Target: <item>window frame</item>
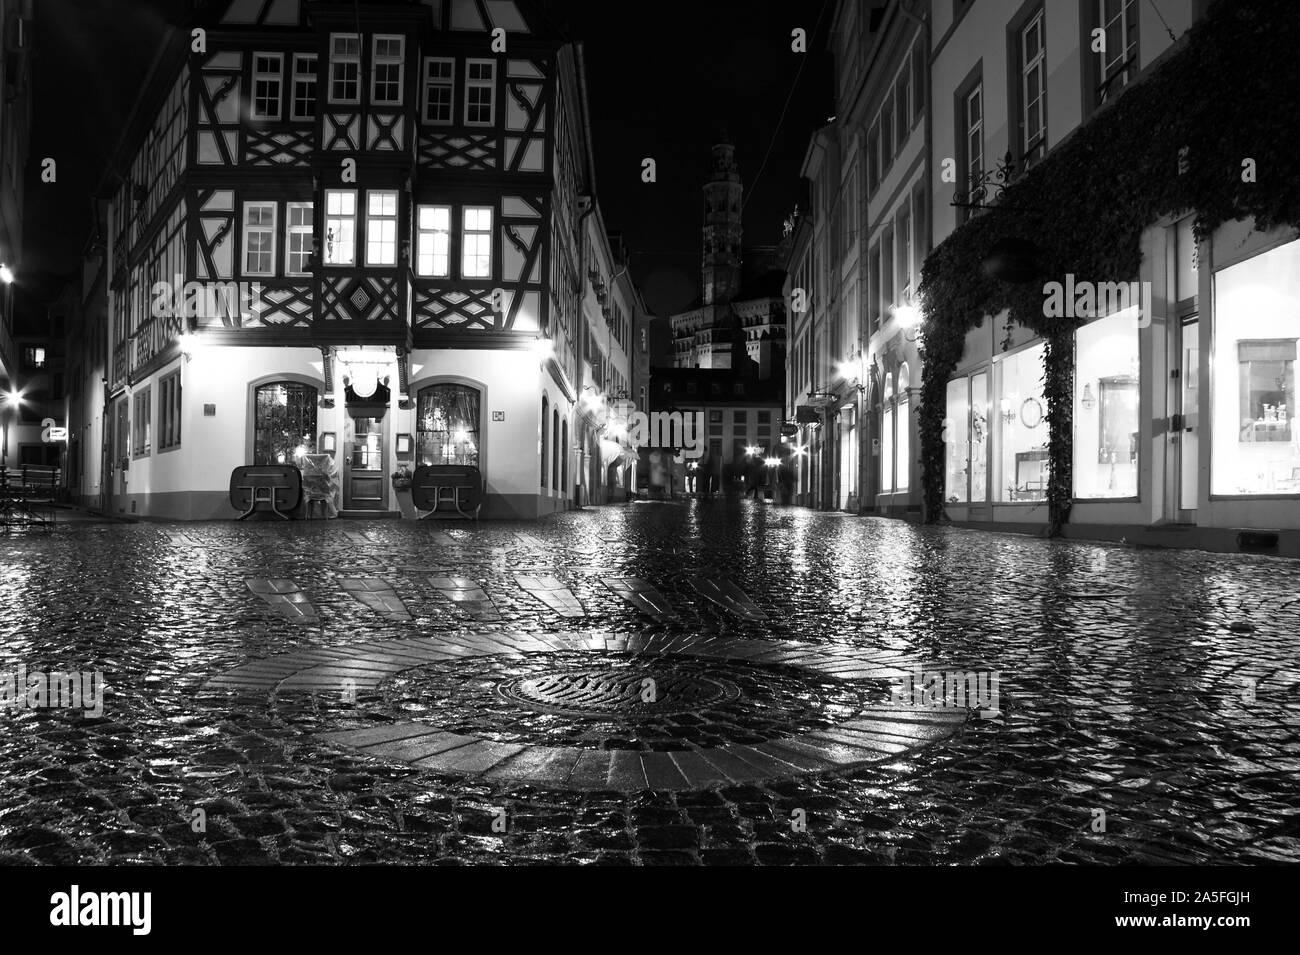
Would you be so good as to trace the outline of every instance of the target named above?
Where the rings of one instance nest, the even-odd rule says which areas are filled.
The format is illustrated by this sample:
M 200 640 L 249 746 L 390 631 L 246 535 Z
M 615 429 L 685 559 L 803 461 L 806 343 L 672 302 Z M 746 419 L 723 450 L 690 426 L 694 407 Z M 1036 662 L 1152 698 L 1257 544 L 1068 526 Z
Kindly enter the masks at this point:
M 251 56 L 251 79 L 249 95 L 249 114 L 251 119 L 260 121 L 279 122 L 283 116 L 284 83 L 284 53 L 258 52 L 254 51 Z M 274 97 L 258 95 L 258 83 L 273 83 L 276 91 Z M 258 104 L 263 98 L 274 102 L 275 113 L 259 113 Z M 259 60 L 275 61 L 276 66 L 274 73 L 259 69 Z
M 497 61 L 491 59 L 467 58 L 465 62 L 464 98 L 463 103 L 464 107 L 463 124 L 468 127 L 493 127 L 496 121 Z M 487 89 L 490 94 L 488 101 L 489 116 L 487 121 L 472 121 L 470 97 L 472 91 L 478 89 Z M 470 78 L 473 66 L 487 66 L 491 73 L 491 78 L 487 80 Z
M 362 86 L 361 65 L 362 33 L 330 33 L 329 50 L 329 71 L 327 97 L 327 102 L 332 105 L 360 105 Z M 347 80 L 336 79 L 336 68 L 346 66 L 350 64 L 355 67 L 355 74 L 352 80 L 356 88 L 355 96 L 350 98 L 336 95 L 335 90 L 336 83 L 347 83 Z M 337 52 L 336 41 L 341 40 L 355 40 L 357 47 L 355 54 Z
M 355 267 L 357 263 L 357 249 L 360 239 L 358 227 L 359 219 L 357 204 L 359 200 L 359 189 L 325 189 L 324 252 L 321 262 L 322 266 L 337 267 Z M 335 220 L 352 222 L 351 257 L 347 262 L 332 262 L 328 260 L 330 255 L 329 245 L 330 223 Z M 342 213 L 332 215 L 329 211 L 329 202 L 332 195 L 350 195 L 353 200 L 353 211 L 350 215 Z
M 452 267 L 454 259 L 454 231 L 451 226 L 454 219 L 454 205 L 426 204 L 417 205 L 415 223 L 416 227 L 415 276 L 422 278 L 451 279 L 452 275 Z M 423 250 L 426 236 L 432 241 L 439 233 L 437 227 L 426 229 L 421 222 L 425 210 L 436 212 L 445 209 L 447 216 L 447 226 L 445 232 L 447 237 L 446 264 L 444 271 L 422 271 L 421 263 L 425 255 Z M 438 254 L 435 250 L 428 253 L 435 263 Z
M 314 120 L 319 96 L 320 77 L 319 68 L 319 56 L 315 54 L 294 53 L 293 57 L 290 101 L 289 122 L 302 122 Z M 310 112 L 300 113 L 298 108 L 300 99 L 299 92 L 300 85 L 309 85 L 311 89 L 310 101 L 311 105 Z M 304 63 L 310 63 L 313 68 L 309 74 L 301 68 Z
M 401 238 L 398 226 L 401 209 L 401 190 L 391 189 L 366 189 L 365 194 L 365 230 L 364 241 L 365 251 L 363 260 L 365 268 L 393 268 L 397 266 L 400 256 Z M 386 240 L 374 238 L 375 227 L 391 222 L 392 228 L 392 261 L 375 261 L 371 255 L 372 245 L 378 241 L 383 248 L 389 244 Z M 372 198 L 391 196 L 393 201 L 393 210 L 392 214 L 382 213 L 373 213 L 372 208 Z
M 462 221 L 460 232 L 460 278 L 465 279 L 489 279 L 493 277 L 496 259 L 494 246 L 495 220 L 495 207 L 488 205 L 467 205 L 461 207 Z M 488 240 L 488 266 L 485 274 L 471 274 L 466 267 L 466 258 L 470 244 L 468 239 L 472 236 L 486 235 Z M 489 216 L 489 225 L 487 229 L 470 230 L 468 226 L 468 217 L 470 212 L 487 212 Z
M 284 227 L 285 231 L 284 258 L 284 275 L 298 277 L 311 275 L 311 261 L 314 250 L 315 207 L 312 201 L 288 201 L 285 205 Z M 310 213 L 311 221 L 307 225 L 293 223 L 293 211 L 304 209 Z M 306 236 L 306 249 L 301 253 L 296 253 L 293 249 L 293 240 L 294 236 Z M 291 267 L 292 257 L 298 254 L 303 256 L 303 270 L 297 271 Z
M 279 203 L 273 200 L 245 200 L 243 204 L 241 238 L 241 265 L 240 274 L 247 277 L 272 278 L 277 275 L 278 231 L 278 213 Z M 257 207 L 269 208 L 271 212 L 271 220 L 269 226 L 256 226 L 256 232 L 260 235 L 270 235 L 269 264 L 267 271 L 249 269 L 249 239 L 254 230 L 250 221 L 250 210 Z M 258 255 L 267 254 L 265 250 L 259 250 Z
M 372 106 L 382 106 L 401 107 L 404 101 L 406 38 L 403 34 L 383 34 L 377 33 L 372 36 L 370 79 L 370 102 Z M 396 99 L 380 99 L 378 93 L 380 82 L 380 67 L 397 66 Z M 380 55 L 379 50 L 380 41 L 397 41 L 399 51 L 395 57 L 391 54 Z M 385 86 L 391 81 L 384 79 Z
M 159 379 L 159 432 L 158 453 L 176 450 L 182 446 L 182 389 L 181 370 L 177 369 Z
M 438 126 L 454 126 L 456 99 L 455 94 L 456 72 L 456 59 L 452 57 L 425 57 L 423 61 L 421 119 L 422 124 Z M 429 109 L 431 101 L 430 93 L 435 87 L 448 89 L 448 97 L 446 106 L 447 116 L 445 120 L 430 118 Z M 450 66 L 450 75 L 447 79 L 430 77 L 430 69 L 435 63 Z
M 1041 0 L 1029 0 L 1009 25 L 1007 38 L 1011 61 L 1009 116 L 1016 116 L 1016 133 L 1012 147 L 1013 156 L 1028 166 L 1042 159 L 1047 153 L 1048 117 L 1048 105 L 1046 49 L 1046 26 L 1045 7 Z M 1028 139 L 1028 115 L 1031 104 L 1028 97 L 1028 81 L 1036 73 L 1038 78 L 1039 90 L 1036 101 L 1039 113 L 1038 133 L 1032 143 Z M 1036 26 L 1038 35 L 1038 49 L 1032 60 L 1027 60 L 1025 54 L 1026 37 Z
M 152 385 L 137 390 L 132 394 L 131 405 L 131 430 L 132 442 L 131 455 L 134 460 L 152 455 Z M 140 409 L 143 404 L 143 413 Z

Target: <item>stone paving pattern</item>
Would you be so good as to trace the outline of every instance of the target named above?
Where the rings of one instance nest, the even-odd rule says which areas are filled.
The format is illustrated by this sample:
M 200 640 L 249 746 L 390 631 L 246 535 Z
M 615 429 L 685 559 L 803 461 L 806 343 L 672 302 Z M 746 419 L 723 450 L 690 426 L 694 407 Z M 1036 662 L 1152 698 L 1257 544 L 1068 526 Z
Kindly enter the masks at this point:
M 594 509 L 534 524 L 296 522 L 292 524 L 76 525 L 0 542 L 0 669 L 103 669 L 109 688 L 102 719 L 53 710 L 11 710 L 0 746 L 0 863 L 527 863 L 666 864 L 1154 862 L 1158 863 L 1300 862 L 1300 695 L 1300 565 L 1283 560 L 1041 540 L 717 501 Z M 790 748 L 781 735 L 848 733 L 870 716 L 837 712 L 819 729 L 817 706 L 881 707 L 874 676 L 833 682 L 863 687 L 858 701 L 833 698 L 787 655 L 763 685 L 783 715 L 755 733 L 782 733 L 750 747 L 797 770 L 743 780 L 745 758 L 716 765 L 655 750 L 653 731 L 618 748 L 611 728 L 583 738 L 574 718 L 489 707 L 487 695 L 446 692 L 472 666 L 526 668 L 583 654 L 608 664 L 628 654 L 609 634 L 685 645 L 806 647 L 805 660 L 838 657 L 861 669 L 901 660 L 1001 672 L 1002 711 L 865 763 L 827 761 L 828 747 Z M 357 644 L 395 656 L 426 644 L 440 653 L 394 673 L 384 662 L 357 660 Z M 518 577 L 555 578 L 578 602 L 549 605 L 520 587 Z M 697 581 L 730 582 L 756 606 L 743 614 L 697 589 Z M 657 591 L 652 617 L 605 581 L 642 580 Z M 720 679 L 755 679 L 763 664 L 726 658 Z M 472 644 L 488 632 L 520 652 L 479 656 Z M 372 746 L 340 746 L 329 735 L 378 733 Z M 436 588 L 429 579 L 459 577 L 481 589 Z M 602 648 L 566 645 L 563 634 L 602 638 Z M 1106 831 L 1092 831 L 1095 809 L 1106 811 Z M 408 762 L 402 739 L 423 754 Z M 432 727 L 450 715 L 466 725 Z M 232 672 L 250 680 L 220 687 Z M 356 700 L 337 691 L 350 678 Z

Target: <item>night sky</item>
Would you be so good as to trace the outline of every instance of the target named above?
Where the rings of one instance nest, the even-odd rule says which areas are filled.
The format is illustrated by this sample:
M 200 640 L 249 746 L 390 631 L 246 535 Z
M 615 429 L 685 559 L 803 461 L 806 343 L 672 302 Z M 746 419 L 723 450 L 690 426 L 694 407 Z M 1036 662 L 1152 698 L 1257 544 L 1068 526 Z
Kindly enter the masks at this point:
M 746 189 L 745 244 L 774 246 L 781 237 L 781 222 L 802 195 L 799 168 L 811 133 L 833 113 L 830 55 L 825 51 L 831 0 L 810 4 L 756 4 L 749 0 L 638 3 L 597 0 L 551 0 L 550 13 L 584 43 L 595 146 L 597 191 L 608 230 L 621 231 L 633 255 L 633 272 L 653 311 L 664 315 L 687 305 L 698 293 L 702 185 L 709 172 L 710 147 L 725 131 L 734 143 Z M 39 0 L 35 122 L 28 178 L 26 270 L 76 270 L 90 224 L 89 196 L 101 178 L 166 23 L 185 21 L 189 0 Z M 47 155 L 58 159 L 58 183 L 40 183 L 40 160 Z M 791 52 L 791 31 L 798 26 L 809 32 L 808 54 Z M 641 182 L 641 163 L 646 156 L 656 159 L 658 182 Z M 777 124 L 801 63 L 806 60 L 779 134 Z M 769 145 L 772 151 L 760 178 L 756 178 Z

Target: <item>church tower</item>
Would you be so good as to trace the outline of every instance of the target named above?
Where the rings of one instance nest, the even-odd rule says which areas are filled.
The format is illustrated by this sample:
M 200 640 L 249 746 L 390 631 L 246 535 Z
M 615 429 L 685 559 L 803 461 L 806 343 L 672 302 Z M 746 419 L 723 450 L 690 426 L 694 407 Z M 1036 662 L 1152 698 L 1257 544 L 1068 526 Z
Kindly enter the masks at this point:
M 713 167 L 711 176 L 704 188 L 705 210 L 703 232 L 703 253 L 702 270 L 703 302 L 704 306 L 728 304 L 738 293 L 741 279 L 741 249 L 742 233 L 741 220 L 742 186 L 732 144 L 724 142 L 712 147 Z

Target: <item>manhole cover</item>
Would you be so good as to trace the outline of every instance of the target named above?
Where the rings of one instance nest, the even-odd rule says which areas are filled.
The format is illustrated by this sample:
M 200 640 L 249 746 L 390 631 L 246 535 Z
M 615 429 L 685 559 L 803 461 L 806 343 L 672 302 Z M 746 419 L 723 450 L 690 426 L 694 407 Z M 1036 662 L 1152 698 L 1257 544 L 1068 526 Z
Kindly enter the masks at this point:
M 498 687 L 500 693 L 507 698 L 535 710 L 572 715 L 617 715 L 623 717 L 658 717 L 693 711 L 719 702 L 733 700 L 740 695 L 740 689 L 730 682 L 693 674 L 645 668 L 574 670 L 550 673 L 507 681 Z

